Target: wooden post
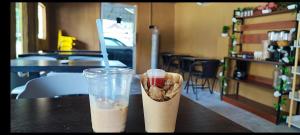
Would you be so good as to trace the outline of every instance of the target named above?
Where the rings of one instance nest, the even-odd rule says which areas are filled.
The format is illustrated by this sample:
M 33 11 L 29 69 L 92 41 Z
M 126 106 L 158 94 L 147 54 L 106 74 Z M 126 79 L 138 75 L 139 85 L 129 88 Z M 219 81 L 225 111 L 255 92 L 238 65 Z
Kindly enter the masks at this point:
M 293 82 L 292 87 L 292 97 L 290 101 L 289 117 L 288 118 L 288 127 L 291 127 L 291 119 L 293 108 L 294 97 L 296 82 L 296 77 L 298 76 L 296 76 L 298 61 L 299 50 L 299 46 L 298 43 L 299 45 L 298 39 L 299 41 L 299 32 L 298 30 L 297 32 L 297 37 L 295 41 L 296 43 L 296 48 L 295 48 L 296 50 L 294 64 Z M 300 27 L 299 22 L 298 20 L 298 27 L 297 29 L 299 30 Z M 298 11 L 297 13 L 296 17 L 298 15 Z

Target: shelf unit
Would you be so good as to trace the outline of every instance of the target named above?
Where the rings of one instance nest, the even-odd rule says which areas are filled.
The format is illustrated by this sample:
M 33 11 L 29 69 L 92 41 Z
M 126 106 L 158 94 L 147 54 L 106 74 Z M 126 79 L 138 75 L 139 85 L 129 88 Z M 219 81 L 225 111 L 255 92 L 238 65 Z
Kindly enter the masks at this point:
M 293 99 L 291 98 L 294 97 L 294 99 L 292 100 L 300 102 L 300 96 L 296 96 L 294 93 L 294 96 L 291 95 L 293 95 L 292 92 L 289 92 L 289 99 Z M 299 95 L 300 95 L 300 94 L 299 93 Z
M 235 94 L 228 94 L 224 95 L 224 81 L 222 81 L 222 87 L 220 96 L 223 101 L 227 102 L 249 111 L 270 121 L 276 124 L 280 124 L 280 118 L 282 114 L 289 114 L 280 110 L 280 103 L 283 95 L 288 95 L 291 90 L 283 91 L 283 81 L 281 81 L 280 88 L 281 96 L 278 97 L 277 108 L 275 109 L 272 107 L 267 106 L 255 101 L 239 95 L 239 83 L 246 83 L 270 89 L 276 89 L 273 86 L 273 79 L 271 78 L 259 77 L 261 76 L 248 75 L 247 79 L 243 80 L 237 80 L 232 77 L 225 76 L 225 68 L 223 68 L 223 75 L 226 79 L 236 81 L 236 87 Z M 255 43 L 253 44 L 261 43 L 261 41 L 267 39 L 267 33 L 251 34 L 244 34 L 244 31 L 258 30 L 277 29 L 283 29 L 296 28 L 296 33 L 299 25 L 297 20 L 282 21 L 262 23 L 252 24 L 245 24 L 244 20 L 250 18 L 268 16 L 287 13 L 298 12 L 298 9 L 291 10 L 285 9 L 287 10 L 274 11 L 270 13 L 266 14 L 257 14 L 252 16 L 244 17 L 236 17 L 234 10 L 233 16 L 241 22 L 241 26 L 239 30 L 235 29 L 235 24 L 233 21 L 232 35 L 236 34 L 240 34 L 240 42 L 236 44 L 239 48 L 240 53 L 243 49 L 243 44 L 250 44 Z M 280 62 L 260 60 L 248 59 L 241 58 L 235 57 L 231 57 L 231 53 L 229 50 L 229 57 L 224 57 L 224 62 L 229 61 L 245 61 L 253 63 L 263 64 L 267 64 L 283 66 L 292 66 Z M 233 40 L 231 40 L 230 47 L 233 47 Z
M 221 96 L 221 100 L 225 101 L 226 102 L 237 106 L 268 120 L 273 123 L 278 124 L 280 123 L 280 115 L 285 114 L 283 115 L 287 115 L 289 113 L 280 111 L 280 105 L 277 110 L 277 111 L 272 107 L 267 106 L 260 103 L 247 98 L 239 95 L 239 89 L 240 83 L 245 83 L 250 84 L 269 89 L 273 89 L 273 79 L 252 75 L 248 75 L 247 79 L 243 80 L 236 80 L 235 78 L 231 77 L 226 77 L 226 79 L 233 80 L 237 83 L 236 84 L 235 94 L 231 94 L 225 95 L 223 93 L 224 89 L 223 86 L 224 84 L 222 82 Z M 265 61 L 250 59 L 246 59 L 230 57 L 224 57 L 224 61 L 231 60 L 237 60 L 250 62 L 262 64 L 280 65 L 284 64 L 279 62 Z M 278 97 L 278 104 L 283 96 L 286 95 L 290 92 L 290 90 L 286 90 L 288 91 L 281 92 L 281 96 Z M 223 67 L 223 69 L 223 74 L 225 71 Z M 235 97 L 240 97 L 238 98 Z
M 281 65 L 285 65 L 283 63 L 272 61 L 261 60 L 249 59 L 240 58 L 234 57 L 223 57 L 226 59 L 238 60 L 252 62 L 266 64 Z
M 298 75 L 300 75 L 300 67 L 298 65 L 295 69 L 294 65 L 292 68 L 292 73 Z M 296 68 L 296 72 L 295 70 Z M 299 61 L 298 62 L 299 64 Z
M 231 95 L 226 95 L 223 97 L 223 101 L 224 101 L 231 104 L 248 111 L 257 115 L 273 123 L 276 123 L 277 121 L 277 111 L 272 107 L 267 106 L 258 102 L 256 102 L 252 100 L 242 96 L 233 94 L 229 94 Z M 281 112 L 284 114 L 288 114 L 288 112 Z
M 286 9 L 282 9 L 284 10 L 279 10 L 271 12 L 271 13 L 264 14 L 260 13 L 262 14 L 251 15 L 253 16 L 241 17 L 235 17 L 238 19 L 244 19 L 251 18 L 260 17 L 273 15 L 287 13 L 291 12 L 295 12 L 298 10 L 296 9 L 290 9 L 292 10 Z
M 300 34 L 298 30 L 297 37 L 298 38 L 294 41 L 294 45 L 296 49 L 294 65 L 292 69 L 293 77 L 292 91 L 289 94 L 290 101 L 289 116 L 287 118 L 286 122 L 288 123 L 288 127 L 291 127 L 292 124 L 295 127 L 300 128 L 300 115 L 295 115 L 293 116 L 294 101 L 297 102 L 296 114 L 298 114 L 299 108 L 300 97 L 295 98 L 295 93 L 297 80 L 297 76 L 300 75 L 298 64 L 299 52 L 299 38 Z M 298 29 L 300 28 L 299 21 L 300 18 L 298 18 L 298 23 L 297 22 Z M 297 11 L 297 15 L 298 17 L 300 16 L 299 11 L 298 9 Z M 298 4 L 297 6 L 299 7 L 300 5 Z

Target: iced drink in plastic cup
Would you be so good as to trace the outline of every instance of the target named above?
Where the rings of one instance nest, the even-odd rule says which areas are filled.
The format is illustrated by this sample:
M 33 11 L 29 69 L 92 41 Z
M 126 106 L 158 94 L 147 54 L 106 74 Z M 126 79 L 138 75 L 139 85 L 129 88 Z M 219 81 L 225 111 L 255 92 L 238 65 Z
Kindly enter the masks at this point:
M 126 126 L 128 106 L 129 100 L 129 95 L 132 77 L 133 75 L 133 70 L 125 68 L 111 68 L 107 69 L 103 68 L 92 68 L 90 69 L 85 69 L 83 72 L 84 76 L 86 77 L 88 81 L 89 87 L 88 92 L 89 90 L 90 111 L 91 115 L 92 128 L 94 132 L 124 132 Z

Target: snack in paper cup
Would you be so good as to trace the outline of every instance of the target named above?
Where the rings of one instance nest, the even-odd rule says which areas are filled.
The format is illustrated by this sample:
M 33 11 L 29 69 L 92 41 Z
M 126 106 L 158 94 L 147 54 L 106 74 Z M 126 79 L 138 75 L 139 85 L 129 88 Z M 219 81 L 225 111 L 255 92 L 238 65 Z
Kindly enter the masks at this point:
M 147 73 L 142 74 L 140 79 L 142 93 L 143 107 L 144 112 L 145 128 L 146 132 L 173 132 L 175 131 L 177 115 L 181 93 L 181 88 L 183 80 L 181 75 L 176 73 L 165 72 L 163 76 L 163 80 L 150 80 L 148 79 L 154 76 L 149 77 Z M 164 81 L 163 85 L 155 83 Z M 160 79 L 162 78 L 160 75 Z
M 167 101 L 169 100 L 173 97 L 180 91 L 177 89 L 181 87 L 182 80 L 180 83 L 180 79 L 183 78 L 179 75 L 175 75 L 171 73 L 167 73 L 163 70 L 159 69 L 151 69 L 149 70 L 141 76 L 141 80 L 142 86 L 149 97 L 156 101 L 162 102 L 163 101 Z

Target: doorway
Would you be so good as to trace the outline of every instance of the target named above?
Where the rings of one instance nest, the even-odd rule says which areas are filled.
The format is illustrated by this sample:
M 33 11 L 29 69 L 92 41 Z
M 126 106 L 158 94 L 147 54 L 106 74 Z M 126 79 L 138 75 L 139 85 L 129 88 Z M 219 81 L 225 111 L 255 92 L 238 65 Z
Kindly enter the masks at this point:
M 135 72 L 136 70 L 136 34 L 136 16 L 137 6 L 135 5 L 131 5 L 120 3 L 101 3 L 101 17 L 100 17 L 103 21 L 103 34 L 105 38 L 105 43 L 107 48 L 108 54 L 109 59 L 119 60 L 125 64 L 130 68 L 134 69 Z
M 23 14 L 22 10 L 23 11 L 22 7 L 23 7 L 21 2 L 16 2 L 15 5 L 16 5 L 15 8 L 16 25 L 16 57 L 17 59 L 19 54 L 23 54 L 23 26 Z

